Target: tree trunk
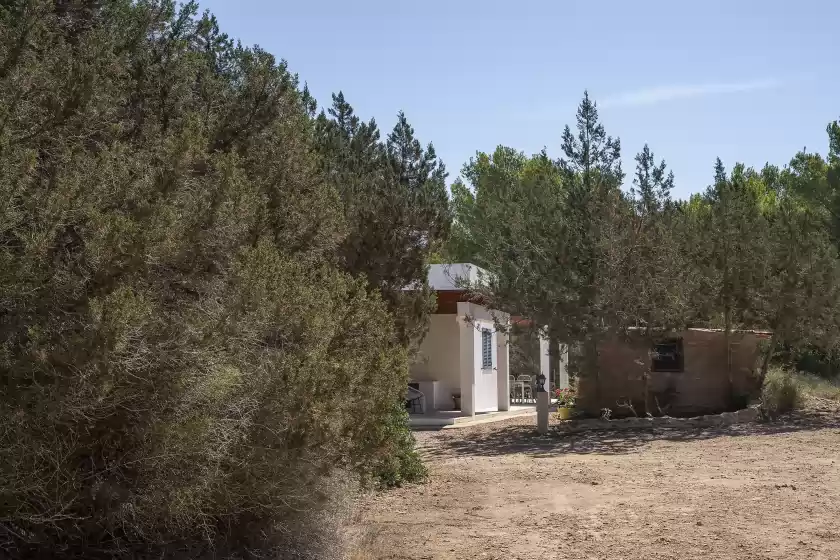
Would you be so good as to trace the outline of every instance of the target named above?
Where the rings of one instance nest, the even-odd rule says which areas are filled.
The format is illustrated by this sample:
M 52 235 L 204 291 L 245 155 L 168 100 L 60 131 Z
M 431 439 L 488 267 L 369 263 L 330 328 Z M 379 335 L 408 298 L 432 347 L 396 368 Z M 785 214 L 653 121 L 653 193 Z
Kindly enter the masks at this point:
M 595 403 L 600 409 L 601 399 L 601 391 L 598 367 L 597 344 L 595 337 L 590 335 L 585 342 L 584 351 L 586 367 L 586 375 L 591 379 L 595 389 Z
M 731 332 L 732 328 L 731 319 L 731 307 L 727 304 L 724 311 L 725 333 L 726 368 L 729 389 L 729 398 L 732 398 L 734 390 L 734 380 L 732 374 L 731 345 Z
M 758 387 L 760 391 L 763 387 L 768 370 L 770 361 L 775 350 L 777 338 L 775 328 L 769 341 L 768 347 L 765 352 L 763 357 L 760 371 Z

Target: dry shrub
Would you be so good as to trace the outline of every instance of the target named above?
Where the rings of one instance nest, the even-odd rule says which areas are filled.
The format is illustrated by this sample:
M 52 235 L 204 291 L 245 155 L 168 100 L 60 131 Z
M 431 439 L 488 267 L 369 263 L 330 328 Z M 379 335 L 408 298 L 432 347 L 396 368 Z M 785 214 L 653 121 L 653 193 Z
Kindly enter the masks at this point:
M 170 1 L 75 3 L 36 0 L 0 6 L 0 58 L 7 62 L 0 79 L 0 368 L 0 556 L 20 558 L 327 558 L 339 552 L 332 515 L 350 490 L 335 480 L 368 480 L 386 467 L 400 444 L 388 423 L 406 382 L 406 358 L 382 300 L 336 267 L 334 254 L 346 230 L 337 193 L 320 179 L 311 142 L 311 123 L 295 77 L 265 52 L 237 47 L 218 31 L 212 18 L 196 18 L 192 4 L 178 12 Z
M 359 528 L 354 535 L 347 537 L 347 560 L 381 560 L 390 557 L 389 553 L 389 544 L 385 530 L 381 526 L 375 525 L 364 525 Z
M 795 378 L 789 372 L 779 369 L 774 369 L 769 371 L 764 384 L 761 395 L 763 413 L 770 418 L 774 418 L 779 415 L 792 411 L 799 406 L 802 397 L 800 387 Z

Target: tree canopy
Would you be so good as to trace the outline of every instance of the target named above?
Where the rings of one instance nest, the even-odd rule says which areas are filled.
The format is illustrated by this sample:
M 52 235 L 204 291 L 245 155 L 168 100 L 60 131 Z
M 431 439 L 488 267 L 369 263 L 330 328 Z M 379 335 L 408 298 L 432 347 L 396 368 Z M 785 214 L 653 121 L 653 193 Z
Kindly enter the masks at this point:
M 90 558 L 237 555 L 246 551 L 325 559 L 335 545 L 317 517 L 330 508 L 339 481 L 355 477 L 390 484 L 421 474 L 401 408 L 411 345 L 422 335 L 429 308 L 425 266 L 449 225 L 444 169 L 431 146 L 423 149 L 402 113 L 389 139 L 380 143 L 375 123 L 360 123 L 339 93 L 329 116 L 315 116 L 316 102 L 283 61 L 259 48 L 244 47 L 224 34 L 213 16 L 199 13 L 195 2 L 111 0 L 91 3 L 30 0 L 0 5 L 0 411 L 0 548 L 5 556 L 30 557 L 48 549 L 54 557 Z M 401 289 L 412 284 L 419 289 L 403 297 Z
M 635 158 L 637 165 L 631 185 L 624 185 L 619 140 L 608 135 L 598 116 L 597 104 L 585 93 L 577 112 L 574 128 L 566 126 L 561 135 L 563 156 L 552 160 L 545 150 L 531 157 L 502 145 L 491 154 L 478 153 L 461 171 L 467 183 L 456 181 L 452 188 L 453 228 L 448 248 L 453 258 L 475 262 L 493 272 L 491 284 L 481 294 L 497 308 L 532 318 L 544 334 L 578 348 L 579 374 L 593 379 L 598 388 L 598 344 L 604 337 L 621 336 L 630 329 L 646 331 L 652 339 L 673 330 L 694 326 L 719 327 L 728 335 L 735 329 L 770 329 L 774 334 L 761 369 L 762 380 L 772 353 L 781 346 L 812 345 L 831 349 L 840 341 L 835 310 L 839 295 L 838 214 L 840 128 L 836 122 L 828 125 L 829 156 L 800 152 L 782 169 L 767 164 L 760 172 L 737 163 L 729 173 L 719 158 L 714 165 L 713 179 L 707 190 L 684 201 L 672 200 L 675 176 L 646 144 Z

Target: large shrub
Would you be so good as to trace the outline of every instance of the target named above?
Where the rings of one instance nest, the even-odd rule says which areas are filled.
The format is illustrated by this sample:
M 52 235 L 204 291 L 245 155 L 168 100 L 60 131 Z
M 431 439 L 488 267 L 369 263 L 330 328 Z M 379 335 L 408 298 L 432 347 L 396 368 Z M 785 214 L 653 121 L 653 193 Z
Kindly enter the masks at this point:
M 840 378 L 840 352 L 835 348 L 827 350 L 813 345 L 805 345 L 807 346 L 794 348 L 786 348 L 778 355 L 784 362 L 790 364 L 798 371 L 809 373 L 827 379 Z
M 295 77 L 267 53 L 234 45 L 209 17 L 197 18 L 194 4 L 177 11 L 170 0 L 107 0 L 99 3 L 22 0 L 0 6 L 0 375 L 0 556 L 63 557 L 246 557 L 283 550 L 293 557 L 328 557 L 318 519 L 345 474 L 371 475 L 382 466 L 383 454 L 396 445 L 386 425 L 406 380 L 405 350 L 395 342 L 393 322 L 380 298 L 336 267 L 334 255 L 346 232 L 339 197 L 320 177 L 312 145 L 312 125 Z

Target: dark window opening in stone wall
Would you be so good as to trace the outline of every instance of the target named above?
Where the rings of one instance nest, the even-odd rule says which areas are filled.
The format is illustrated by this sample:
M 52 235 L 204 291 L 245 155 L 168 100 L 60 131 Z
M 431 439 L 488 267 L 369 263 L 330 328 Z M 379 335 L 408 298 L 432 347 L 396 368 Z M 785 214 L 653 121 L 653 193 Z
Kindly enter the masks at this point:
M 664 340 L 655 344 L 651 356 L 651 371 L 656 372 L 682 372 L 684 368 L 683 338 L 680 338 Z

